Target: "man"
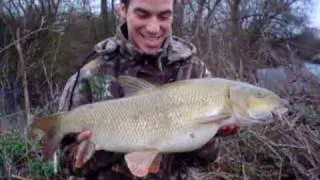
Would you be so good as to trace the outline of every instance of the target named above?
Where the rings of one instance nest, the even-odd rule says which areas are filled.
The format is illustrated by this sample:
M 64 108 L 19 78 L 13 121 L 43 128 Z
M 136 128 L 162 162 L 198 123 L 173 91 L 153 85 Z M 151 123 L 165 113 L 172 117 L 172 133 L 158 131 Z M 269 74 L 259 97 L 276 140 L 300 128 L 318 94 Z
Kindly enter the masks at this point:
M 155 84 L 161 84 L 184 79 L 209 77 L 211 75 L 204 63 L 195 56 L 196 50 L 192 44 L 180 38 L 171 35 L 173 15 L 173 0 L 121 0 L 119 11 L 121 16 L 125 19 L 125 23 L 119 26 L 115 36 L 104 40 L 96 45 L 94 49 L 96 54 L 96 58 L 81 68 L 80 74 L 75 74 L 68 80 L 60 101 L 60 111 L 69 110 L 83 104 L 110 99 L 120 98 L 124 96 L 122 88 L 117 81 L 118 75 L 129 75 L 144 79 Z M 91 132 L 86 131 L 78 134 L 71 134 L 65 137 L 61 144 L 61 153 L 60 160 L 63 170 L 72 175 L 82 177 L 89 179 L 131 179 L 133 178 L 123 162 L 123 154 L 103 151 L 94 152 L 89 139 Z M 149 178 L 164 179 L 169 179 L 169 176 L 183 174 L 184 167 L 205 165 L 215 160 L 217 155 L 217 144 L 216 140 L 212 140 L 201 149 L 193 152 L 165 156 L 162 160 L 161 171 L 154 175 L 150 175 Z M 235 127 L 228 127 L 220 132 L 232 133 L 238 129 Z

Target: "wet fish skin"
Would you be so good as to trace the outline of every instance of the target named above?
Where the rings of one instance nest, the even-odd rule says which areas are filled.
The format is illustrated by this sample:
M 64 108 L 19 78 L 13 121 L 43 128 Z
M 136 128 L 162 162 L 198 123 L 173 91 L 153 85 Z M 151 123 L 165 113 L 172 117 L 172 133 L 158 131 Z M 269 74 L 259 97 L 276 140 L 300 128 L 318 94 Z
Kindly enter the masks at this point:
M 153 85 L 145 81 L 131 77 L 124 76 L 119 78 L 119 82 L 130 95 L 126 97 L 119 99 L 98 102 L 80 106 L 68 112 L 64 112 L 35 120 L 29 127 L 28 139 L 35 140 L 42 138 L 38 130 L 42 130 L 47 137 L 48 141 L 44 153 L 44 157 L 49 158 L 55 150 L 61 139 L 65 135 L 72 132 L 80 132 L 86 130 L 90 130 L 92 134 L 90 141 L 94 142 L 96 150 L 103 149 L 108 151 L 125 153 L 140 152 L 152 150 L 158 153 L 167 153 L 191 151 L 200 148 L 210 140 L 216 134 L 220 127 L 230 124 L 237 124 L 240 126 L 248 126 L 259 123 L 268 123 L 272 118 L 272 112 L 285 108 L 285 101 L 274 93 L 268 90 L 242 82 L 218 78 L 193 79 L 179 81 L 159 86 Z

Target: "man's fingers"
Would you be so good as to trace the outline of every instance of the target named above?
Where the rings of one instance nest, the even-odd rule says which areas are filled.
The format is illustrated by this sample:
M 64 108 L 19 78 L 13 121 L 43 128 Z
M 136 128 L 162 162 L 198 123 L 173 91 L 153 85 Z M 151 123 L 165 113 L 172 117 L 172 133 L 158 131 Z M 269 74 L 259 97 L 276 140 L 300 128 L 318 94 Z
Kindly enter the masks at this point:
M 238 132 L 239 128 L 239 127 L 235 125 L 230 125 L 232 126 L 229 126 L 227 130 L 228 134 L 234 134 Z
M 80 133 L 77 137 L 77 142 L 81 142 L 87 140 L 91 137 L 92 134 L 91 131 L 87 130 L 88 131 L 84 131 Z
M 225 126 L 220 129 L 218 133 L 219 136 L 226 136 L 236 134 L 238 132 L 239 128 L 237 125 L 227 125 L 229 126 Z

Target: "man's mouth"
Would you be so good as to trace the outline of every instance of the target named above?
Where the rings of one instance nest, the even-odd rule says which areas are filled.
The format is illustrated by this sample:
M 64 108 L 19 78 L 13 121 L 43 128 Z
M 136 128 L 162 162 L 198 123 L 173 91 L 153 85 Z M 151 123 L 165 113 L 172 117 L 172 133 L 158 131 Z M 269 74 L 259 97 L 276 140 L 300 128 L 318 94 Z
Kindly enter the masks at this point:
M 146 36 L 142 34 L 140 34 L 143 39 L 144 39 L 148 46 L 153 47 L 155 47 L 159 45 L 160 36 Z

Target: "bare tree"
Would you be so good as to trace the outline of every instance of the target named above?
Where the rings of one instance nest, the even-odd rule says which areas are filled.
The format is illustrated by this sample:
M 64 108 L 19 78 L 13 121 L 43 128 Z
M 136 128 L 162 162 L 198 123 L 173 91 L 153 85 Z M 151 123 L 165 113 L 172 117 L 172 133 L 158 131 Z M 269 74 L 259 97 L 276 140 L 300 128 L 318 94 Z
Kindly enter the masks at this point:
M 26 121 L 21 124 L 27 123 L 31 118 L 31 110 L 32 108 L 29 88 L 35 85 L 30 85 L 29 81 L 35 77 L 33 76 L 29 76 L 30 67 L 37 66 L 37 62 L 33 61 L 35 57 L 37 57 L 42 50 L 40 45 L 42 41 L 50 32 L 50 25 L 56 22 L 56 17 L 60 0 L 56 1 L 39 1 L 38 5 L 34 1 L 26 2 L 20 1 L 4 1 L 0 7 L 0 16 L 4 26 L 10 36 L 5 36 L 12 42 L 5 45 L 4 48 L 1 48 L 0 53 L 7 57 L 7 61 L 9 59 L 8 54 L 13 55 L 10 51 L 13 51 L 12 47 L 15 47 L 18 61 L 15 61 L 15 58 L 11 57 L 10 64 L 15 65 L 15 78 L 15 82 L 8 82 L 11 86 L 15 83 L 22 84 L 24 103 L 20 107 L 24 109 L 25 115 L 25 119 Z M 11 73 L 6 76 L 13 76 Z

